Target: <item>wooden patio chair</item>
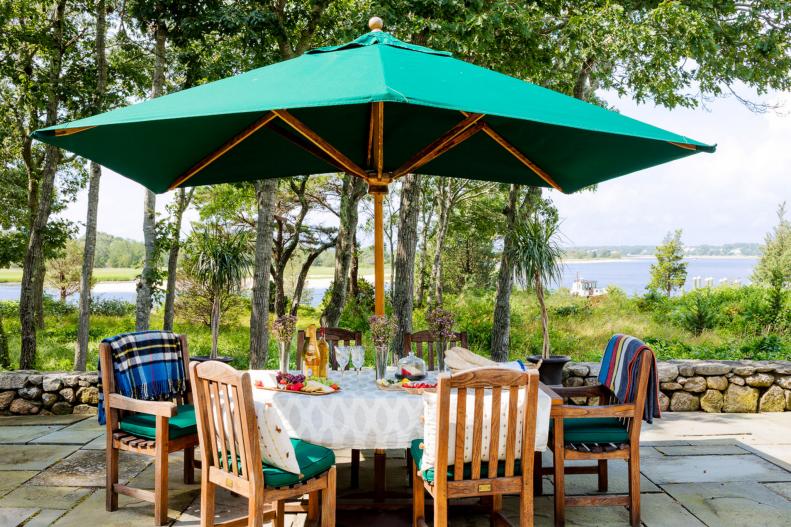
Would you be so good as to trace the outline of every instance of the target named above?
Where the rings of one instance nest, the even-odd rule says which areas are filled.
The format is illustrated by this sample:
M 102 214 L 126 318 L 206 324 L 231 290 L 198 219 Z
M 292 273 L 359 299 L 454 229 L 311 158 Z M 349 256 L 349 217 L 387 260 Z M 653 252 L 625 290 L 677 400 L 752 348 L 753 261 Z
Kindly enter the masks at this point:
M 168 455 L 173 452 L 184 450 L 183 481 L 187 484 L 194 484 L 194 448 L 199 444 L 191 391 L 189 391 L 189 355 L 186 337 L 179 334 L 188 390 L 184 397 L 179 397 L 171 401 L 146 401 L 126 397 L 116 392 L 110 344 L 100 343 L 99 352 L 106 419 L 106 511 L 117 511 L 119 493 L 154 503 L 154 525 L 165 525 L 168 521 Z M 119 451 L 128 451 L 154 457 L 155 469 L 155 480 L 154 491 L 135 488 L 118 483 Z
M 435 370 L 438 359 L 435 361 L 438 350 L 439 339 L 429 330 L 422 330 L 412 333 L 406 333 L 404 336 L 404 355 L 407 355 L 410 351 L 414 351 L 415 355 L 426 361 L 427 370 Z M 449 347 L 460 346 L 466 348 L 468 347 L 468 339 L 467 332 L 458 332 L 453 335 L 448 343 Z M 426 350 L 424 357 L 424 346 Z
M 542 469 L 540 456 L 536 456 L 538 474 L 554 474 L 554 492 L 555 526 L 565 525 L 565 506 L 625 506 L 629 508 L 631 526 L 640 526 L 640 471 L 639 440 L 652 360 L 647 360 L 644 356 L 640 367 L 634 401 L 621 405 L 610 389 L 602 384 L 577 387 L 551 387 L 554 392 L 565 399 L 580 397 L 599 397 L 598 406 L 580 406 L 565 404 L 559 407 L 558 414 L 551 422 L 549 446 L 553 453 L 554 467 Z M 564 481 L 565 474 L 598 474 L 598 492 L 606 492 L 608 488 L 608 471 L 607 462 L 611 459 L 622 459 L 628 463 L 628 495 L 565 496 Z M 564 460 L 586 460 L 597 461 L 595 465 L 565 467 Z M 647 349 L 640 353 L 654 353 Z
M 444 374 L 439 377 L 437 391 L 437 405 L 435 467 L 422 473 L 418 470 L 423 456 L 422 439 L 412 443 L 413 513 L 413 526 L 425 526 L 425 490 L 433 497 L 435 527 L 447 527 L 448 499 L 471 497 L 487 497 L 491 512 L 492 525 L 511 524 L 500 512 L 503 494 L 518 494 L 520 498 L 520 526 L 533 526 L 533 471 L 539 380 L 537 370 L 523 372 L 498 368 L 478 368 L 451 375 Z M 505 421 L 505 460 L 498 460 L 500 435 L 488 431 L 501 429 L 501 400 L 508 396 L 508 414 Z M 466 416 L 473 412 L 473 426 L 471 451 L 472 461 L 464 463 Z M 516 452 L 518 414 L 524 412 L 521 453 Z M 491 393 L 491 424 L 484 424 L 485 390 Z M 451 428 L 451 390 L 457 393 L 456 423 L 455 430 Z M 456 438 L 452 465 L 448 463 L 449 438 Z M 482 443 L 488 432 L 488 459 L 482 459 Z M 474 391 L 474 407 L 467 409 L 467 390 Z M 519 390 L 524 390 L 524 397 L 519 401 Z
M 334 455 L 330 449 L 292 439 L 302 474 L 293 474 L 262 463 L 257 420 L 253 401 L 250 374 L 215 361 L 193 363 L 190 367 L 192 376 L 202 462 L 201 471 L 201 527 L 246 525 L 250 527 L 261 527 L 264 521 L 274 521 L 274 527 L 283 527 L 285 512 L 306 512 L 309 520 L 316 520 L 319 515 L 319 495 L 321 495 L 321 527 L 333 527 L 335 522 L 336 471 Z M 214 523 L 216 490 L 218 486 L 248 498 L 248 515 L 221 523 Z M 288 509 L 284 501 L 302 498 L 306 493 L 309 497 L 307 505 L 289 503 Z
M 342 345 L 348 346 L 353 345 L 363 345 L 362 332 L 333 327 L 327 328 L 318 328 L 325 332 L 325 339 L 329 345 L 330 355 L 329 366 L 333 371 L 337 371 L 338 367 L 335 352 L 335 346 Z M 350 484 L 353 489 L 359 487 L 359 476 L 361 456 L 360 450 L 352 449 L 351 454 L 351 479 Z M 301 365 L 303 352 L 305 343 L 305 330 L 299 330 L 297 334 L 297 351 L 296 356 L 298 365 Z M 351 366 L 350 363 L 347 368 Z

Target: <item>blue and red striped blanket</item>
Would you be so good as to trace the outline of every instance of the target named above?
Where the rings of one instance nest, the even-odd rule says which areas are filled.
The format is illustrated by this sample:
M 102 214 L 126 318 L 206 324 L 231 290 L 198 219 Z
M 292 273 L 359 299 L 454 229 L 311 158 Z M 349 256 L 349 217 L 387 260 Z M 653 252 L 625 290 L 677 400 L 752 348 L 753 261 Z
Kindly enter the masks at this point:
M 654 418 L 661 418 L 658 396 L 658 381 L 656 359 L 653 351 L 644 343 L 637 338 L 622 334 L 615 334 L 608 343 L 601 364 L 598 380 L 601 384 L 609 388 L 615 395 L 620 403 L 629 403 L 634 401 L 637 387 L 639 373 L 643 359 L 651 363 L 643 419 L 651 424 Z

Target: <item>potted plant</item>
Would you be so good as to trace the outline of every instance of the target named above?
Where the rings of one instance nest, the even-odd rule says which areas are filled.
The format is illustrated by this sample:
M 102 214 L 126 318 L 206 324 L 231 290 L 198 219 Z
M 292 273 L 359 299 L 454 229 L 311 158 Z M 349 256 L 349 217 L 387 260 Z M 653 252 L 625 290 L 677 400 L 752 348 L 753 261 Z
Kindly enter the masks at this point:
M 384 379 L 388 362 L 388 356 L 390 341 L 396 329 L 396 322 L 394 318 L 386 315 L 372 315 L 369 319 L 370 330 L 375 349 L 375 364 L 376 380 Z
M 287 374 L 289 366 L 289 357 L 290 345 L 297 321 L 297 317 L 292 315 L 285 315 L 273 320 L 271 327 L 271 334 L 277 340 L 279 348 L 279 371 Z
M 210 356 L 192 356 L 194 361 L 218 360 L 226 363 L 232 362 L 232 357 L 218 357 L 217 353 L 221 314 L 223 310 L 223 305 L 230 295 L 239 293 L 243 280 L 248 274 L 254 262 L 250 233 L 237 229 L 231 229 L 218 222 L 210 222 L 196 228 L 189 237 L 185 246 L 185 256 L 184 267 L 186 272 L 203 286 L 208 295 L 211 307 L 210 323 L 212 339 Z
M 567 355 L 551 355 L 551 347 L 549 335 L 549 321 L 544 296 L 546 286 L 560 279 L 562 270 L 562 251 L 558 242 L 559 232 L 559 219 L 556 211 L 542 202 L 536 205 L 535 211 L 516 222 L 514 233 L 514 242 L 511 255 L 517 277 L 524 286 L 533 288 L 540 308 L 543 340 L 541 355 L 529 356 L 528 361 L 539 364 L 540 380 L 547 385 L 562 385 L 562 373 L 564 365 L 571 359 Z
M 436 352 L 438 361 L 438 371 L 445 371 L 444 362 L 444 357 L 447 350 L 447 344 L 454 335 L 453 328 L 454 322 L 454 318 L 452 313 L 438 304 L 429 308 L 426 313 L 425 318 L 430 330 L 435 338 L 439 341 L 439 348 Z

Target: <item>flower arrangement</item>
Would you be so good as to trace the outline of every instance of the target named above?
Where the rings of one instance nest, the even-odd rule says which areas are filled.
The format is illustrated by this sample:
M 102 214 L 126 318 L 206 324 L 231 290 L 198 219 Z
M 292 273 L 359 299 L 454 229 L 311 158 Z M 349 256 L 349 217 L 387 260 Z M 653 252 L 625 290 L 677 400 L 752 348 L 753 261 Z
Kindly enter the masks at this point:
M 453 326 L 455 322 L 453 314 L 449 311 L 445 309 L 440 305 L 435 305 L 428 309 L 425 316 L 426 321 L 435 337 L 441 340 L 446 340 L 454 337 Z
M 395 318 L 384 315 L 374 315 L 369 318 L 370 331 L 372 339 L 376 348 L 387 347 L 396 329 L 396 322 Z
M 276 341 L 283 343 L 290 343 L 296 327 L 297 317 L 292 315 L 285 315 L 275 319 L 271 325 L 271 332 Z

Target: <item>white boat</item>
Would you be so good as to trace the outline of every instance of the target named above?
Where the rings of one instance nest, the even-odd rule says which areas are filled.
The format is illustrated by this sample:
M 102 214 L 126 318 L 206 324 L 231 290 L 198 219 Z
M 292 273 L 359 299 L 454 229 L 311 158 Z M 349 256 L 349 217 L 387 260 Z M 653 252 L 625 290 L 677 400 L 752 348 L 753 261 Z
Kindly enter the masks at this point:
M 573 283 L 569 293 L 573 296 L 592 297 L 601 296 L 607 294 L 606 289 L 601 289 L 597 287 L 597 281 L 591 280 L 587 280 L 580 278 L 578 272 L 577 278 Z

